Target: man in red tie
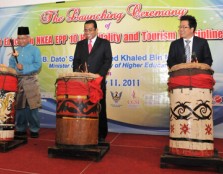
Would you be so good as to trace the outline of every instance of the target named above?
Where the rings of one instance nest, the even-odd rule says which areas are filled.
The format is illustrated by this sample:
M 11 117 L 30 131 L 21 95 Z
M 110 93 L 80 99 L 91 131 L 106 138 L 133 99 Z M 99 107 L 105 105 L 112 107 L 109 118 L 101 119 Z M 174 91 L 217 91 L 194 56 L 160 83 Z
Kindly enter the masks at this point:
M 83 69 L 84 71 L 88 70 L 88 72 L 96 74 L 103 77 L 103 80 L 101 84 L 101 88 L 103 92 L 103 98 L 100 102 L 101 106 L 101 111 L 99 115 L 99 142 L 104 142 L 108 132 L 107 122 L 106 105 L 106 86 L 105 79 L 109 69 L 111 68 L 112 60 L 112 54 L 110 42 L 108 40 L 100 38 L 97 36 L 98 32 L 97 24 L 95 20 L 90 20 L 85 22 L 84 27 L 84 35 L 87 38 L 77 43 L 73 61 L 73 71 L 80 71 L 79 67 L 84 67 Z

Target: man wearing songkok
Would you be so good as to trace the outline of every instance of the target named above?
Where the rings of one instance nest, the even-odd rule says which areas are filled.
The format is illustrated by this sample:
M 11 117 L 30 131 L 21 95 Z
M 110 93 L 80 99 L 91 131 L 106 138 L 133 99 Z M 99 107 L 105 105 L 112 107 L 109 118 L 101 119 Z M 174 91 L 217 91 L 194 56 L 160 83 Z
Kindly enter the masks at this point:
M 16 50 L 12 55 L 9 60 L 9 67 L 13 68 L 17 71 L 18 77 L 18 92 L 16 98 L 16 107 L 15 105 L 16 113 L 15 129 L 16 128 L 15 136 L 27 136 L 27 130 L 29 129 L 31 139 L 32 138 L 38 138 L 39 136 L 40 122 L 38 112 L 38 108 L 41 107 L 41 100 L 39 84 L 37 75 L 40 71 L 42 63 L 41 60 L 41 54 L 39 49 L 35 46 L 30 44 L 29 27 L 18 27 L 18 32 L 17 34 L 18 46 Z M 17 63 L 16 58 L 18 61 Z

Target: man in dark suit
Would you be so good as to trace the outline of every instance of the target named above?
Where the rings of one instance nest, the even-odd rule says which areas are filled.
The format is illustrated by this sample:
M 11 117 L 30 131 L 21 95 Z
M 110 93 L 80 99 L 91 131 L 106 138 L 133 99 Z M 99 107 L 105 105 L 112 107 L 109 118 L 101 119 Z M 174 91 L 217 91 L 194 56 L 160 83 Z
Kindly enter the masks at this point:
M 170 46 L 167 64 L 169 68 L 177 64 L 184 63 L 188 62 L 188 63 L 192 62 L 197 63 L 205 63 L 211 66 L 213 61 L 212 57 L 208 43 L 206 39 L 200 38 L 194 35 L 197 25 L 196 19 L 193 16 L 187 15 L 180 17 L 180 22 L 179 31 L 180 39 L 178 39 L 172 42 Z M 187 40 L 189 41 L 189 59 L 191 60 L 188 60 L 185 52 Z
M 88 70 L 88 72 L 96 74 L 103 77 L 103 80 L 101 84 L 101 88 L 103 92 L 103 98 L 100 102 L 101 106 L 101 111 L 99 114 L 99 132 L 98 139 L 99 137 L 99 142 L 104 142 L 108 132 L 107 120 L 106 107 L 106 86 L 105 79 L 109 69 L 111 68 L 112 60 L 112 53 L 110 43 L 109 41 L 104 39 L 100 38 L 97 36 L 98 32 L 97 24 L 95 20 L 90 20 L 85 22 L 84 27 L 84 32 L 86 39 L 82 40 L 77 43 L 73 61 L 73 71 L 79 71 L 79 68 L 81 68 L 85 71 Z

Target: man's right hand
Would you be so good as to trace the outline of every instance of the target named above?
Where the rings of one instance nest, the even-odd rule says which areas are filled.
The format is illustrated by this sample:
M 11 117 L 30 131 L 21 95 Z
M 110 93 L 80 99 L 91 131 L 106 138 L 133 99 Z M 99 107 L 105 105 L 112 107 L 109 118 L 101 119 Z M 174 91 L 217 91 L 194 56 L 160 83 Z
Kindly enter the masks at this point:
M 15 57 L 18 57 L 19 54 L 18 51 L 15 51 L 15 54 L 13 51 L 12 55 Z
M 16 65 L 19 70 L 23 70 L 23 65 L 19 63 Z

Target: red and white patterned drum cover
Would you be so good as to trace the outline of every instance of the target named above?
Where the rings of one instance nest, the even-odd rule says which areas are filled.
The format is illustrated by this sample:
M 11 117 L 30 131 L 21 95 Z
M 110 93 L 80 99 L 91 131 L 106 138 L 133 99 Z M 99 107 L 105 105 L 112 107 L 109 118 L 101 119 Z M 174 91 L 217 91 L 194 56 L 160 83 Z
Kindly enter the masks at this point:
M 204 157 L 209 157 L 213 156 L 214 152 L 213 136 L 214 132 L 213 127 L 213 121 L 212 98 L 212 88 L 214 83 L 214 79 L 212 82 L 212 75 L 213 71 L 206 65 L 201 64 L 197 64 L 187 64 L 179 65 L 171 69 L 170 73 L 169 86 L 170 108 L 170 128 L 169 145 L 170 153 L 177 155 L 185 156 Z M 208 82 L 210 82 L 210 87 L 204 87 L 201 85 L 207 85 Z M 181 79 L 181 83 L 180 84 L 178 80 Z M 192 84 L 189 87 L 188 84 Z

